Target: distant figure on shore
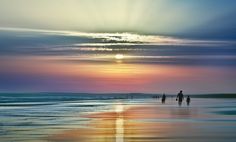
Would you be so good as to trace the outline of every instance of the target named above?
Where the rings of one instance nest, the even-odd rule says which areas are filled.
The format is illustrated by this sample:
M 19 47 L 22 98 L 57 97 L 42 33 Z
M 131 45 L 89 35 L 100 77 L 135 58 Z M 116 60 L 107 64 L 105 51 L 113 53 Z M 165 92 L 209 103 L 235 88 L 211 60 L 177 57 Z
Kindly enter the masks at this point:
M 157 95 L 152 96 L 153 99 L 159 99 L 159 96 Z
M 180 107 L 182 104 L 182 102 L 184 98 L 183 91 L 181 90 L 178 94 L 176 100 L 176 102 L 177 100 Z
M 191 101 L 190 96 L 188 96 L 186 100 L 188 106 L 189 106 Z
M 164 104 L 166 99 L 166 95 L 164 94 L 163 93 L 162 100 L 162 104 Z

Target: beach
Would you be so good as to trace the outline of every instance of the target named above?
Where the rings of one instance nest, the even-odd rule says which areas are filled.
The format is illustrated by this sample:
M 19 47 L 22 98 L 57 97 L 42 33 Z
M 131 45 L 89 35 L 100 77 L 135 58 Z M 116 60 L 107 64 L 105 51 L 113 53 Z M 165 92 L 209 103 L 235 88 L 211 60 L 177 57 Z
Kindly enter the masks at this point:
M 0 113 L 0 141 L 3 142 L 63 142 L 136 142 L 173 142 L 181 142 L 194 141 L 213 142 L 236 141 L 236 99 L 218 98 L 192 98 L 190 106 L 187 106 L 185 100 L 181 106 L 178 105 L 174 97 L 168 97 L 165 104 L 161 104 L 161 99 L 145 98 L 140 98 L 126 99 L 122 98 L 90 97 L 84 98 L 79 95 L 70 95 L 66 94 L 54 95 L 43 94 L 39 95 L 35 94 L 31 95 L 1 94 Z
M 0 142 L 236 142 L 236 0 L 83 0 L 0 0 Z

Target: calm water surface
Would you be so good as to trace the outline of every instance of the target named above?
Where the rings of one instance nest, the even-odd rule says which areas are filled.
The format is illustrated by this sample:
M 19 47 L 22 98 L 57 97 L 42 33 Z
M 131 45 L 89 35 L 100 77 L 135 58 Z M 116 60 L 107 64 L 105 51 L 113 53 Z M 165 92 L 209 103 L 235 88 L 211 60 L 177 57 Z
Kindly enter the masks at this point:
M 43 95 L 39 96 L 35 95 L 16 96 L 12 95 L 0 95 L 0 142 L 57 142 L 103 142 L 107 141 L 118 142 L 163 142 L 176 141 L 183 142 L 191 141 L 222 142 L 229 141 L 236 142 L 236 99 L 201 99 L 193 98 L 190 106 L 186 106 L 186 102 L 179 108 L 174 98 L 167 98 L 166 104 L 161 104 L 161 100 L 157 99 L 89 99 L 85 100 L 75 96 L 69 96 L 63 95 L 57 96 Z

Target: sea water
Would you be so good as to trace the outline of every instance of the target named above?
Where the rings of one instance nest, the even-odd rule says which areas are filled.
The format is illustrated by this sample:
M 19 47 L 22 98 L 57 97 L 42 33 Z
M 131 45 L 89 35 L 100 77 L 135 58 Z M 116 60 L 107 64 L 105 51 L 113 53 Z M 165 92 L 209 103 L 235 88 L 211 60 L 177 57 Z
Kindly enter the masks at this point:
M 206 141 L 223 142 L 227 141 L 236 142 L 236 99 L 192 98 L 190 106 L 187 106 L 185 102 L 179 107 L 174 97 L 167 97 L 166 103 L 162 104 L 160 99 L 144 98 L 138 98 L 128 99 L 120 97 L 109 97 L 109 94 L 104 95 L 103 97 L 94 95 L 62 94 L 34 94 L 0 94 L 0 142 L 34 142 L 57 141 L 74 141 L 113 141 L 117 142 L 132 141 L 148 141 L 152 142 L 161 141 Z M 80 139 L 80 134 L 82 130 L 83 132 L 83 139 Z M 84 134 L 87 131 L 92 134 Z

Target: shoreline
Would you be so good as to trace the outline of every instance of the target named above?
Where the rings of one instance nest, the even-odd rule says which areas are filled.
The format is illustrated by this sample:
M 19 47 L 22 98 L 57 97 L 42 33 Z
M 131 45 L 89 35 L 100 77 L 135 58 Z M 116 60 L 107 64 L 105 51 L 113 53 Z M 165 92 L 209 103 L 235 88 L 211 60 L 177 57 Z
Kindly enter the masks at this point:
M 140 98 L 150 98 L 154 96 L 158 96 L 160 97 L 163 95 L 160 93 L 151 93 L 153 94 L 145 93 L 76 93 L 58 92 L 31 92 L 33 93 L 28 92 L 24 93 L 25 92 L 16 92 L 12 93 L 6 92 L 0 92 L 0 97 L 4 96 L 21 97 L 30 96 L 41 97 L 37 95 L 48 96 L 63 96 L 65 95 L 73 97 L 83 97 L 83 99 L 88 98 L 107 99 L 123 99 L 132 98 L 132 97 L 137 99 Z M 236 93 L 211 93 L 207 94 L 184 94 L 184 96 L 188 96 L 188 95 L 193 98 L 236 98 Z M 167 97 L 176 97 L 176 95 L 174 94 L 166 94 Z

